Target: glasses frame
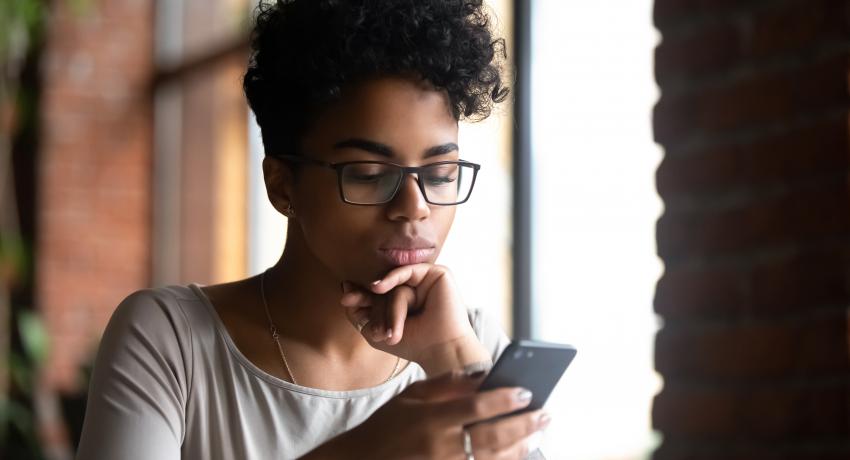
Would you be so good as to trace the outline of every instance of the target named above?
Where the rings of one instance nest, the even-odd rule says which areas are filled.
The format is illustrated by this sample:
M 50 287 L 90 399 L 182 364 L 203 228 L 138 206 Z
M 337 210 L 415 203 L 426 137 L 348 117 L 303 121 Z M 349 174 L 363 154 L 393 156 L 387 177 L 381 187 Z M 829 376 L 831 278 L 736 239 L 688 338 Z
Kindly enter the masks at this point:
M 415 174 L 415 180 L 423 197 L 427 203 L 437 206 L 455 206 L 468 201 L 474 188 L 477 174 L 481 167 L 479 164 L 463 160 L 451 161 L 440 161 L 420 166 L 408 167 L 385 161 L 355 161 L 332 163 L 300 155 L 272 155 L 283 160 L 310 164 L 336 170 L 339 195 L 343 202 L 353 205 L 362 206 L 377 206 L 391 202 L 396 196 L 407 174 Z M 349 201 L 345 196 L 343 190 L 343 176 L 342 172 L 345 167 L 354 164 L 378 164 L 394 166 L 402 170 L 402 174 L 388 200 L 376 203 L 360 203 Z M 472 180 L 468 193 L 462 201 L 450 204 L 432 202 L 428 197 L 420 177 L 420 172 L 433 166 L 445 164 L 454 164 L 472 167 L 473 171 Z

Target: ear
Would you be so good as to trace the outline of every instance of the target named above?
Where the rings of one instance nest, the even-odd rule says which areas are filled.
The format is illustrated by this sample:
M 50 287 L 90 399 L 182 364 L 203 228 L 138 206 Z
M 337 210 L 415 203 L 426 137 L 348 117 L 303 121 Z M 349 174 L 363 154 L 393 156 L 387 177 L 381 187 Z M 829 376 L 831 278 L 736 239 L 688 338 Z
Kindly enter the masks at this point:
M 294 187 L 294 175 L 290 165 L 278 158 L 267 156 L 264 159 L 262 164 L 264 179 L 268 197 L 273 207 L 280 213 L 285 215 L 284 211 L 292 204 L 293 191 Z

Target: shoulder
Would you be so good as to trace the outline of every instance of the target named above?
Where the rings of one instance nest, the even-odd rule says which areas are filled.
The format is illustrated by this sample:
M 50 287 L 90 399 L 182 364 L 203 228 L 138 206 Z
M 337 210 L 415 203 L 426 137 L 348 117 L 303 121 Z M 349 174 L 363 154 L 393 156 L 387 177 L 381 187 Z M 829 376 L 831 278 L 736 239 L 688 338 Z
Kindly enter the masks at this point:
M 203 306 L 189 286 L 168 286 L 164 287 L 142 289 L 131 293 L 122 300 L 113 313 L 104 331 L 98 353 L 106 353 L 106 350 L 129 350 L 144 351 L 140 354 L 166 355 L 175 358 L 187 358 L 192 354 L 193 340 L 193 330 L 205 324 Z
M 101 338 L 90 384 L 85 420 L 78 458 L 135 458 L 171 458 L 178 451 L 186 430 L 185 413 L 192 386 L 192 350 L 191 325 L 181 304 L 188 288 L 176 286 L 135 291 L 123 299 L 115 310 Z
M 193 294 L 188 286 L 170 286 L 158 288 L 148 288 L 135 291 L 124 298 L 116 308 L 105 329 L 99 345 L 95 366 L 95 384 L 107 388 L 116 385 L 122 375 L 129 375 L 141 382 L 148 378 L 152 382 L 173 382 L 172 389 L 180 388 L 174 392 L 185 395 L 191 381 L 194 341 L 192 337 L 193 324 L 183 306 Z
M 148 331 L 159 329 L 167 329 L 176 332 L 188 332 L 191 322 L 188 317 L 187 311 L 182 304 L 191 300 L 192 292 L 188 286 L 169 286 L 167 287 L 141 289 L 130 294 L 121 301 L 115 310 L 110 320 L 107 330 L 116 328 L 125 329 L 141 328 Z

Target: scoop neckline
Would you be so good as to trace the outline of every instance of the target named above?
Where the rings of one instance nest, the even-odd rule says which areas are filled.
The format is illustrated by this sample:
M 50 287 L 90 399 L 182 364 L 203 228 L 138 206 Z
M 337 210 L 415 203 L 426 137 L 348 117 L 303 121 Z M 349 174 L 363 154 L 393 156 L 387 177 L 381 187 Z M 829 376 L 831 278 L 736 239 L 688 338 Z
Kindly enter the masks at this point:
M 197 283 L 190 283 L 189 286 L 191 290 L 207 309 L 213 319 L 217 332 L 225 342 L 230 352 L 249 372 L 271 384 L 291 391 L 311 395 L 339 399 L 348 399 L 369 396 L 373 395 L 398 384 L 402 377 L 413 372 L 417 364 L 409 361 L 403 369 L 390 379 L 376 386 L 344 391 L 327 390 L 299 385 L 279 378 L 268 373 L 257 366 L 251 361 L 239 350 L 211 301 L 201 288 L 205 286 Z

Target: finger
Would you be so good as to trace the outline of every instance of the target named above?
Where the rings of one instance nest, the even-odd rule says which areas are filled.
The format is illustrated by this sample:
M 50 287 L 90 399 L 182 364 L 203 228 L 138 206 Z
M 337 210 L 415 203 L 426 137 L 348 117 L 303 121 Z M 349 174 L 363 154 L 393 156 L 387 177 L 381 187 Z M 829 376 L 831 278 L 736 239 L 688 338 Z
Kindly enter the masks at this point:
M 452 401 L 448 401 L 440 404 L 437 411 L 448 423 L 466 425 L 487 420 L 500 415 L 504 415 L 526 407 L 531 401 L 531 391 L 518 387 L 507 387 L 481 392 Z
M 453 400 L 463 396 L 467 396 L 475 392 L 486 374 L 483 370 L 471 373 L 465 373 L 459 370 L 455 370 L 432 378 L 416 382 L 405 389 L 402 393 L 406 396 L 416 399 L 434 402 Z
M 345 308 L 343 311 L 348 321 L 362 334 L 364 328 L 366 328 L 369 321 L 369 307 L 362 307 L 360 308 Z
M 345 281 L 341 283 L 343 295 L 340 301 L 345 308 L 345 315 L 352 324 L 371 345 L 386 341 L 388 334 L 385 323 L 385 309 L 379 299 L 367 291 L 363 291 L 351 283 Z
M 368 333 L 367 338 L 374 343 L 379 343 L 387 340 L 391 333 L 387 328 L 386 319 L 386 311 L 387 307 L 386 303 L 386 299 L 375 299 L 380 300 L 369 308 L 369 324 L 365 330 L 363 331 Z
M 386 311 L 386 316 L 385 321 L 390 331 L 387 341 L 387 345 L 396 345 L 401 341 L 404 331 L 404 326 L 410 306 L 415 304 L 416 296 L 415 292 L 412 288 L 405 286 L 399 286 L 393 291 L 390 302 Z
M 520 441 L 545 427 L 544 422 L 548 423 L 548 416 L 541 410 L 516 415 L 489 422 L 484 422 L 473 426 L 468 429 L 471 437 L 474 450 L 479 451 L 490 450 L 496 452 L 509 449 Z
M 392 270 L 379 280 L 375 280 L 370 287 L 372 292 L 379 294 L 383 294 L 400 285 L 405 284 L 413 286 L 418 286 L 426 277 L 431 271 L 440 272 L 446 270 L 442 267 L 426 263 L 419 264 L 414 264 L 401 266 Z
M 349 307 L 363 307 L 371 305 L 372 301 L 372 296 L 367 293 L 357 290 L 346 292 L 341 298 L 340 302 L 342 306 Z
M 370 305 L 372 302 L 373 295 L 367 290 L 360 288 L 352 283 L 344 280 L 341 284 L 342 290 L 342 295 L 339 302 L 344 306 L 349 307 L 361 307 Z

